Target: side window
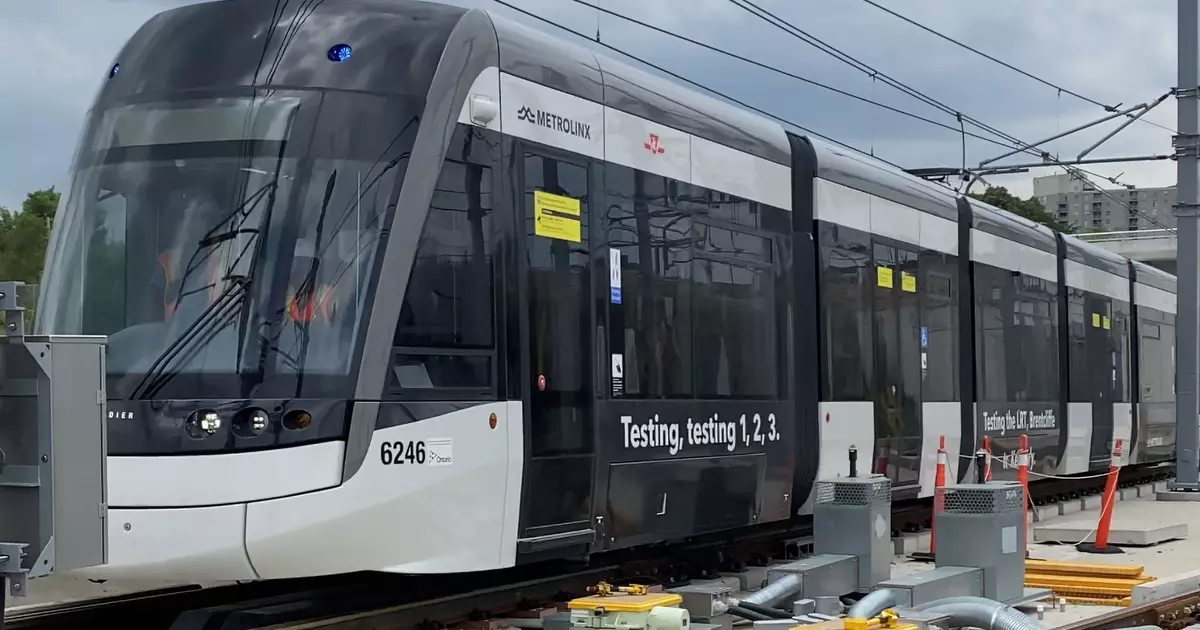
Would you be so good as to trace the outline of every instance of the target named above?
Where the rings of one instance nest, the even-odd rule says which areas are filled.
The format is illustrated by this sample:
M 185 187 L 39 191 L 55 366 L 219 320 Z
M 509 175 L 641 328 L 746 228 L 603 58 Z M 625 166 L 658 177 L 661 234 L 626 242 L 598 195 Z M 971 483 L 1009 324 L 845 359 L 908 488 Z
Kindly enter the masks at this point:
M 625 365 L 624 388 L 618 397 L 630 399 L 697 398 L 780 398 L 783 394 L 787 337 L 780 327 L 788 296 L 782 261 L 790 238 L 790 217 L 782 210 L 656 175 L 607 164 L 605 217 L 608 245 L 621 253 L 621 305 L 610 305 L 610 347 L 623 349 Z
M 1069 359 L 1070 384 L 1069 402 L 1092 402 L 1092 393 L 1091 368 L 1088 367 L 1087 346 L 1086 340 L 1087 328 L 1090 324 L 1084 292 L 1080 289 L 1064 286 L 1064 290 L 1068 291 L 1069 326 L 1070 330 Z
M 835 224 L 821 223 L 820 228 L 821 268 L 820 272 L 823 338 L 822 401 L 863 401 L 871 399 L 869 389 L 873 367 L 872 340 L 872 317 L 867 293 L 875 282 L 870 240 L 867 234 Z
M 1131 372 L 1130 315 L 1131 309 L 1128 302 L 1113 300 L 1113 318 L 1111 324 L 1112 333 L 1116 351 L 1114 359 L 1115 379 L 1115 387 L 1114 402 L 1132 402 L 1130 387 Z
M 919 288 L 921 304 L 921 326 L 920 351 L 925 354 L 927 367 L 923 376 L 922 400 L 928 402 L 949 402 L 958 400 L 959 385 L 958 356 L 959 333 L 957 316 L 959 304 L 957 292 L 958 273 L 955 258 L 947 254 L 929 250 L 923 250 L 919 259 L 921 282 Z
M 489 397 L 495 394 L 496 378 L 495 283 L 496 238 L 493 225 L 491 168 L 450 155 L 443 164 L 422 233 L 393 341 L 394 357 L 389 384 L 403 395 L 447 395 L 451 389 L 466 397 Z
M 1012 277 L 1017 289 L 1016 294 L 1017 299 L 1013 306 L 1013 330 L 1016 337 L 1013 353 L 1009 353 L 1009 371 L 1013 385 L 1011 394 L 1014 400 L 1049 401 L 1057 400 L 1059 377 L 1058 373 L 1056 284 L 1037 277 L 1020 275 Z
M 692 374 L 692 292 L 691 284 L 692 226 L 689 211 L 678 206 L 682 183 L 667 178 L 609 164 L 606 168 L 607 205 L 605 214 L 609 247 L 621 251 L 621 305 L 610 305 L 614 329 L 619 331 L 612 341 L 612 347 L 623 349 L 625 362 L 624 387 L 620 397 L 629 399 L 691 397 L 694 393 Z
M 772 234 L 763 228 L 773 224 L 769 217 L 773 210 L 757 203 L 696 187 L 691 187 L 694 213 L 695 245 L 693 263 L 693 324 L 695 344 L 696 394 L 697 398 L 749 398 L 772 399 L 782 397 L 782 378 L 788 338 L 779 333 L 782 296 L 777 295 L 777 271 L 779 264 Z
M 1007 367 L 1005 347 L 1006 341 L 1006 318 L 1012 318 L 1011 294 L 1012 285 L 1010 272 L 976 262 L 975 267 L 976 324 L 978 332 L 976 348 L 977 354 L 978 377 L 981 400 L 990 401 L 1008 401 Z
M 1138 401 L 1146 403 L 1170 403 L 1175 401 L 1174 381 L 1175 377 L 1174 349 L 1175 345 L 1174 315 L 1139 305 L 1140 352 L 1139 363 L 1139 386 Z

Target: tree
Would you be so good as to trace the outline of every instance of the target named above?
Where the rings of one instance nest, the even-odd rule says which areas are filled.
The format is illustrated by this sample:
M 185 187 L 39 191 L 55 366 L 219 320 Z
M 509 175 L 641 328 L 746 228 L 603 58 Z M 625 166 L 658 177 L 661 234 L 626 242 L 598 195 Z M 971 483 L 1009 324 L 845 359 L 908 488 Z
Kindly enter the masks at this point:
M 11 280 L 23 282 L 27 285 L 40 284 L 46 250 L 61 194 L 52 187 L 28 193 L 19 213 L 0 206 L 0 280 Z M 35 295 L 30 293 L 22 294 L 27 321 L 31 322 L 35 308 Z
M 971 197 L 1048 227 L 1056 231 L 1066 233 L 1074 233 L 1074 227 L 1060 222 L 1047 212 L 1041 202 L 1032 196 L 1028 199 L 1021 199 L 1013 195 L 1004 187 L 997 187 L 989 186 L 982 194 L 972 193 Z

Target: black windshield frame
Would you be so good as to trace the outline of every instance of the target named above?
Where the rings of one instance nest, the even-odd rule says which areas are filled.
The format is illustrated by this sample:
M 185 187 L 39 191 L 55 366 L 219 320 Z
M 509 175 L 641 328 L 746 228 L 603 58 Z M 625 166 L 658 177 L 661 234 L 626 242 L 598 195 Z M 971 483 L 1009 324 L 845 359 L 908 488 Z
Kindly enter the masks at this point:
M 302 102 L 286 142 L 234 142 L 241 155 L 273 156 L 281 166 L 275 174 L 289 177 L 292 185 L 272 187 L 268 223 L 249 284 L 240 302 L 237 369 L 210 371 L 192 370 L 169 361 L 152 376 L 142 371 L 110 372 L 109 398 L 193 399 L 270 397 L 347 398 L 353 394 L 365 325 L 361 320 L 370 310 L 374 285 L 387 236 L 379 230 L 389 222 L 419 124 L 424 98 L 333 90 L 293 90 Z M 308 326 L 288 325 L 289 274 L 295 283 L 296 268 L 304 268 L 304 286 L 317 284 L 316 275 L 335 273 L 334 283 L 346 272 L 344 264 L 316 272 L 322 254 L 333 246 L 329 232 L 345 225 L 349 214 L 359 221 L 355 260 L 355 328 L 345 353 L 344 369 L 332 372 L 307 369 L 288 353 L 281 339 L 302 349 L 294 353 L 303 358 L 311 343 Z M 123 147 L 91 151 L 103 112 L 92 112 L 74 167 L 71 199 L 60 222 L 71 223 L 73 198 L 86 195 L 89 173 L 106 165 L 161 159 L 212 159 L 235 147 L 213 143 Z M 48 269 L 42 299 L 54 313 L 53 302 L 64 300 L 62 288 L 73 283 L 58 276 L 68 271 Z M 306 268 L 294 260 L 300 238 L 312 237 L 316 227 L 313 263 Z M 129 104 L 170 102 L 175 99 L 197 99 L 196 92 L 170 97 L 140 95 Z M 44 332 L 75 332 L 61 326 L 62 318 L 46 317 L 36 325 Z M 368 213 L 373 242 L 362 241 L 364 209 Z M 211 99 L 245 95 L 245 89 L 204 94 Z M 72 229 L 70 225 L 56 225 L 54 241 L 71 239 L 56 232 Z M 370 246 L 369 258 L 361 255 Z

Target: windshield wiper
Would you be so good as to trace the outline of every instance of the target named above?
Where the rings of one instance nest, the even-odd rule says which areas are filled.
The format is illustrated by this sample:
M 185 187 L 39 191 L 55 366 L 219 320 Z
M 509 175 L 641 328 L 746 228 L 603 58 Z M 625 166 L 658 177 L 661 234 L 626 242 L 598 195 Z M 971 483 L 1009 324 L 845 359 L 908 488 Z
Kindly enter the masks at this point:
M 230 304 L 237 304 L 247 291 L 250 284 L 249 279 L 237 278 L 220 294 L 164 352 L 160 354 L 131 392 L 131 399 L 148 398 L 158 392 L 176 373 L 165 371 L 174 358 L 190 346 L 197 350 L 205 345 L 193 343 L 208 331 L 215 335 L 221 328 L 211 331 L 211 324 L 219 319 L 222 313 Z

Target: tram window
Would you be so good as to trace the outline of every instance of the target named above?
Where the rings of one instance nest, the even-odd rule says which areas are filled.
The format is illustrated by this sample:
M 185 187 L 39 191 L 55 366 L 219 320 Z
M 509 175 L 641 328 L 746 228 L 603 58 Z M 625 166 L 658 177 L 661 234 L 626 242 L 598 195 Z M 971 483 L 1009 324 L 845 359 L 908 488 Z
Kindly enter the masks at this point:
M 821 223 L 819 241 L 821 245 L 821 292 L 823 344 L 822 399 L 828 401 L 863 401 L 872 399 L 868 391 L 873 367 L 872 332 L 872 314 L 867 296 L 874 282 L 869 235 L 843 226 Z
M 1069 327 L 1070 340 L 1069 349 L 1070 382 L 1069 401 L 1074 402 L 1092 402 L 1092 383 L 1087 352 L 1086 337 L 1088 323 L 1084 294 L 1082 290 L 1074 288 L 1067 288 L 1068 293 Z
M 441 170 L 422 231 L 393 342 L 397 349 L 393 370 L 393 384 L 403 390 L 436 388 L 485 389 L 495 386 L 493 355 L 496 346 L 494 300 L 494 263 L 496 240 L 493 225 L 491 168 L 479 164 L 447 158 Z
M 609 247 L 620 249 L 622 256 L 622 303 L 619 307 L 626 369 L 622 399 L 692 397 L 692 321 L 691 258 L 692 224 L 689 211 L 679 208 L 680 181 L 609 164 L 606 168 L 607 206 L 605 216 Z
M 1059 390 L 1057 324 L 1057 284 L 1037 277 L 1021 275 L 1013 277 L 1017 287 L 1016 300 L 1013 306 L 1013 330 L 1017 338 L 1015 353 L 1009 352 L 1009 373 L 1013 375 L 1014 391 L 1010 392 L 1013 400 L 1052 401 L 1059 399 Z
M 771 233 L 784 229 L 774 217 L 775 209 L 726 194 L 692 186 L 684 197 L 693 213 L 694 249 L 692 264 L 693 289 L 692 298 L 696 393 L 697 398 L 778 398 L 782 390 L 782 357 L 786 356 L 787 338 L 779 332 L 779 311 L 787 296 L 781 295 L 777 279 L 780 266 L 774 241 L 783 237 Z
M 1012 312 L 1010 307 L 1007 311 L 1003 308 L 1005 301 L 1005 293 L 1011 291 L 1010 272 L 976 262 L 974 266 L 975 273 L 977 345 L 977 361 L 981 401 L 1009 401 L 1005 346 L 1005 316 Z
M 1175 373 L 1174 353 L 1175 338 L 1174 315 L 1143 306 L 1138 306 L 1140 316 L 1139 377 L 1139 402 L 1150 403 L 1170 403 L 1175 401 L 1174 383 Z
M 983 401 L 1052 401 L 1058 398 L 1058 372 L 1056 283 L 998 268 L 975 263 L 977 322 L 980 332 L 977 348 Z
M 927 368 L 924 375 L 921 392 L 923 402 L 946 402 L 957 401 L 959 388 L 958 353 L 959 333 L 958 328 L 958 272 L 955 258 L 947 254 L 925 249 L 919 256 L 920 280 L 918 291 L 921 303 L 921 322 L 925 335 L 925 343 L 921 350 L 926 356 Z
M 1130 317 L 1131 308 L 1127 302 L 1113 300 L 1113 317 L 1111 323 L 1111 328 L 1116 351 L 1114 359 L 1114 375 L 1115 383 L 1114 402 L 1132 402 L 1130 387 L 1131 372 Z

